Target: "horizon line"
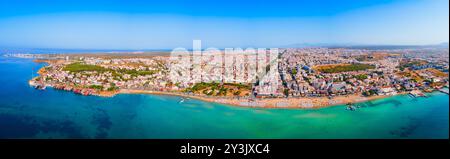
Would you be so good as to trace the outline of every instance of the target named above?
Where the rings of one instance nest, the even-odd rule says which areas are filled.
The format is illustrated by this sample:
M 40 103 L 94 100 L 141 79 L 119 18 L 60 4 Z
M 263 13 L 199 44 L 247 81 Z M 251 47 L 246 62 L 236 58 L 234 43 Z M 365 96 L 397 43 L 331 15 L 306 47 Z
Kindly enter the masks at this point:
M 448 48 L 449 42 L 448 42 L 444 42 L 429 44 L 367 44 L 359 43 L 361 44 L 351 43 L 340 43 L 342 44 L 336 43 L 296 43 L 284 45 L 281 45 L 277 47 L 255 47 L 251 46 L 245 47 L 206 47 L 201 49 L 216 48 L 222 50 L 228 48 L 302 48 L 321 47 L 325 48 L 330 47 L 363 47 L 386 46 L 394 46 L 413 47 L 436 46 L 447 45 Z M 46 47 L 27 47 L 7 46 L 0 46 L 0 49 L 26 49 L 59 50 L 81 50 L 104 51 L 163 51 L 172 50 L 176 48 L 182 48 L 184 47 L 164 48 L 141 48 L 137 49 L 133 48 L 68 48 Z M 188 50 L 192 50 L 192 48 L 185 48 Z M 300 46 L 294 46 L 298 44 Z

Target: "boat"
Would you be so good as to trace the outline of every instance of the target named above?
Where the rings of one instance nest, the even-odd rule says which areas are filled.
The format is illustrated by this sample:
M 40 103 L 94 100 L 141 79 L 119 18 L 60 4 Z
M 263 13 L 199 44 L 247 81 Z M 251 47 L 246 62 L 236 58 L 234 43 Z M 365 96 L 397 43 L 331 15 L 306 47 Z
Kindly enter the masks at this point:
M 35 86 L 35 89 L 41 90 L 45 90 L 46 89 L 46 85 L 40 84 L 39 84 Z
M 423 97 L 427 98 L 427 96 L 423 93 L 419 93 L 420 98 L 421 97 Z
M 81 93 L 83 94 L 82 95 L 86 96 L 90 95 L 90 92 L 89 91 L 85 91 Z
M 346 110 L 353 111 L 355 111 L 355 108 L 352 106 L 347 106 Z
M 181 103 L 186 102 L 184 101 L 191 99 L 188 97 L 182 97 L 180 101 L 178 102 Z
M 72 91 L 76 94 L 81 94 L 81 90 L 79 89 L 75 89 Z

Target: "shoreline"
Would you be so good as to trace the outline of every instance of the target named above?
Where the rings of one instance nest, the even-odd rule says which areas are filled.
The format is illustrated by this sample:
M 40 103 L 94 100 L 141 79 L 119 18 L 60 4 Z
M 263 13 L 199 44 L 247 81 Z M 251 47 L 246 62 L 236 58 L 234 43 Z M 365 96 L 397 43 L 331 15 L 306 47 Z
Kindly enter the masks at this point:
M 359 94 L 355 94 L 343 96 L 337 96 L 330 99 L 326 97 L 318 97 L 276 98 L 256 99 L 252 101 L 245 97 L 239 98 L 229 98 L 211 97 L 195 95 L 190 95 L 181 93 L 173 92 L 156 91 L 146 90 L 120 89 L 120 90 L 111 92 L 109 91 L 100 91 L 90 95 L 102 97 L 113 97 L 118 94 L 143 94 L 160 95 L 177 96 L 179 97 L 196 99 L 201 101 L 215 103 L 241 107 L 253 108 L 276 109 L 274 108 L 283 109 L 316 109 L 335 106 L 339 105 L 343 105 L 349 103 L 359 103 L 379 99 L 390 97 L 403 94 L 407 94 L 409 92 L 404 92 L 393 95 L 379 95 L 375 96 L 365 97 Z M 45 72 L 45 67 L 43 67 L 38 70 L 38 74 L 41 75 Z M 51 64 L 51 61 L 43 60 L 44 63 Z M 45 85 L 53 88 L 53 85 Z M 29 81 L 30 83 L 33 79 Z
M 401 92 L 394 95 L 380 95 L 365 97 L 360 94 L 354 94 L 342 96 L 336 96 L 331 98 L 325 97 L 298 97 L 280 98 L 250 99 L 246 97 L 236 98 L 211 97 L 199 95 L 190 95 L 178 92 L 162 91 L 141 90 L 127 89 L 122 89 L 114 91 L 99 91 L 88 95 L 103 97 L 113 97 L 118 94 L 142 94 L 161 95 L 176 96 L 186 98 L 190 98 L 207 102 L 229 105 L 230 106 L 234 106 L 251 108 L 278 109 L 316 109 L 329 107 L 348 104 L 349 103 L 360 103 L 384 98 L 391 97 L 399 95 L 407 94 L 410 92 Z M 61 60 L 34 60 L 34 62 L 40 62 L 49 64 L 61 62 Z M 38 71 L 39 75 L 45 74 L 45 67 L 41 67 Z M 35 79 L 34 78 L 29 81 L 29 85 L 34 85 L 30 83 Z M 53 85 L 49 85 L 45 85 L 50 87 L 55 88 Z
M 94 96 L 111 98 L 119 94 L 143 94 L 156 95 L 175 96 L 185 98 L 190 98 L 206 102 L 229 105 L 229 106 L 233 106 L 251 108 L 278 109 L 317 109 L 348 104 L 349 103 L 355 104 L 356 103 L 361 103 L 374 100 L 408 94 L 410 92 L 404 92 L 398 93 L 394 95 L 381 95 L 365 97 L 364 96 L 355 94 L 343 96 L 337 96 L 332 98 L 322 97 L 301 97 L 293 98 L 295 97 L 285 98 L 276 98 L 256 99 L 252 101 L 245 97 L 239 98 L 228 98 L 212 97 L 195 95 L 191 95 L 175 92 L 167 92 L 159 91 L 143 90 L 125 89 L 121 89 L 117 91 L 103 91 L 92 94 L 89 95 Z M 45 86 L 50 87 L 56 90 L 54 86 L 50 85 Z
M 160 95 L 175 96 L 187 98 L 190 98 L 207 102 L 222 104 L 233 106 L 252 108 L 279 109 L 316 109 L 342 105 L 349 103 L 359 103 L 400 95 L 407 94 L 408 92 L 399 93 L 395 95 L 391 95 L 375 96 L 365 97 L 357 95 L 339 96 L 329 99 L 326 97 L 311 97 L 289 98 L 280 98 L 258 99 L 254 100 L 256 101 L 249 102 L 248 98 L 235 99 L 231 99 L 199 96 L 189 95 L 171 92 L 153 91 L 145 90 L 141 90 L 123 89 L 116 94 L 143 94 Z M 110 96 L 104 96 L 107 97 L 112 97 Z

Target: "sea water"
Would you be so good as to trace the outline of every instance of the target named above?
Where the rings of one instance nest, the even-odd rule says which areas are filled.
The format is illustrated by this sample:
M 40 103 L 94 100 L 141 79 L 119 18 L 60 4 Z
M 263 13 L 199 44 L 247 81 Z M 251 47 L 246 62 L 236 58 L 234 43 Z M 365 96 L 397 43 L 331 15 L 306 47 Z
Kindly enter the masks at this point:
M 44 64 L 33 63 L 31 59 L 24 59 L 0 57 L 0 138 L 117 138 L 121 139 L 136 138 L 140 139 L 155 138 L 263 138 L 299 138 L 328 139 L 342 138 L 346 139 L 375 138 L 392 138 L 396 139 L 413 138 L 449 138 L 449 95 L 438 92 L 427 94 L 428 98 L 413 98 L 406 95 L 401 95 L 357 104 L 360 108 L 355 111 L 348 111 L 344 105 L 311 110 L 293 109 L 264 109 L 236 107 L 190 99 L 180 104 L 181 97 L 137 94 L 121 94 L 111 98 L 103 97 L 77 95 L 71 92 L 56 90 L 49 88 L 44 91 L 37 90 L 29 86 L 28 82 Z

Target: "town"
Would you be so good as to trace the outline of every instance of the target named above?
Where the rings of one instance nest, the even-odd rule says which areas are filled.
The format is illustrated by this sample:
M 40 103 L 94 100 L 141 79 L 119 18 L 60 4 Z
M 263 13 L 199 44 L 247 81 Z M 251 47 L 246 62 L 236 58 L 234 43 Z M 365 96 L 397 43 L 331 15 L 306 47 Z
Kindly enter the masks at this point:
M 425 92 L 443 91 L 442 87 L 448 87 L 449 52 L 447 48 L 389 49 L 318 48 L 292 48 L 288 49 L 279 49 L 276 54 L 269 51 L 264 51 L 262 56 L 268 57 L 260 59 L 258 54 L 245 54 L 240 57 L 227 58 L 223 51 L 216 51 L 216 53 L 206 54 L 199 58 L 191 55 L 185 60 L 166 54 L 150 56 L 137 56 L 131 55 L 115 56 L 108 54 L 101 56 L 97 56 L 85 54 L 81 55 L 53 55 L 46 58 L 39 54 L 36 62 L 45 62 L 49 64 L 38 71 L 39 75 L 30 80 L 30 84 L 38 89 L 44 89 L 50 87 L 86 95 L 113 96 L 120 93 L 150 93 L 179 95 L 185 98 L 191 97 L 210 101 L 241 106 L 268 107 L 292 107 L 309 108 L 356 102 L 400 94 L 409 94 L 414 97 L 425 96 Z M 194 59 L 199 60 L 197 64 L 188 63 Z

